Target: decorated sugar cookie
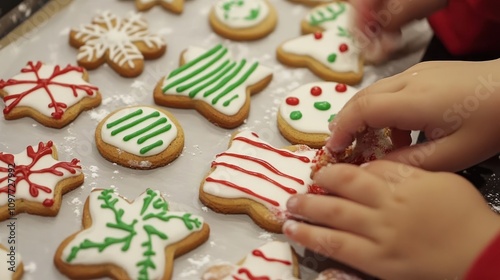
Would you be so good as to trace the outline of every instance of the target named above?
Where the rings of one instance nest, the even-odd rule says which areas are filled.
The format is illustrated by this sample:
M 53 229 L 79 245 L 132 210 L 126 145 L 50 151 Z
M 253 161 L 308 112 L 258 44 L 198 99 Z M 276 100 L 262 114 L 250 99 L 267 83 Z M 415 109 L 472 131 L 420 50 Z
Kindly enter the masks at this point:
M 50 141 L 46 143 L 40 142 L 37 147 L 32 146 L 28 146 L 26 151 L 16 154 L 12 154 L 0 152 L 0 222 L 19 213 L 24 212 L 37 215 L 48 216 L 56 216 L 61 205 L 62 195 L 70 191 L 83 184 L 84 177 L 79 164 L 79 160 L 75 159 L 69 162 L 57 160 L 57 150 L 52 141 Z
M 287 242 L 272 241 L 252 251 L 243 259 L 237 264 L 223 264 L 210 267 L 201 277 L 202 280 L 223 280 L 246 279 L 261 279 L 272 280 L 279 279 L 294 280 L 300 277 L 299 265 L 296 254 L 291 246 Z
M 294 144 L 304 144 L 314 148 L 320 148 L 325 145 L 325 140 L 330 134 L 328 127 L 329 123 L 342 108 L 358 91 L 354 88 L 343 84 L 331 82 L 316 82 L 303 85 L 294 90 L 285 97 L 280 106 L 278 116 L 278 127 L 282 135 L 289 141 Z
M 358 49 L 353 42 L 351 34 L 342 26 L 337 30 L 328 30 L 324 32 L 318 32 L 301 36 L 290 40 L 280 45 L 277 50 L 277 58 L 282 63 L 294 67 L 307 67 L 315 74 L 324 80 L 338 82 L 353 85 L 357 84 L 362 80 L 363 74 L 363 60 Z
M 90 194 L 85 203 L 82 225 L 83 229 L 65 239 L 57 249 L 54 259 L 55 265 L 63 274 L 72 279 L 92 279 L 104 277 L 108 277 L 119 280 L 130 279 L 171 279 L 174 258 L 195 249 L 207 240 L 209 236 L 209 228 L 202 218 L 187 212 L 171 212 L 168 204 L 158 191 L 149 189 L 132 202 L 128 201 L 114 192 L 110 189 L 95 189 Z
M 342 1 L 337 1 L 321 5 L 320 5 L 310 10 L 302 20 L 301 23 L 301 27 L 302 33 L 306 34 L 311 33 L 318 32 L 322 32 L 328 30 L 336 30 L 340 31 L 339 27 L 340 28 L 345 28 L 350 25 L 351 22 L 354 18 L 354 11 L 352 7 L 348 2 Z
M 331 2 L 336 1 L 334 0 L 287 0 L 289 1 L 305 5 L 310 6 L 315 6 Z
M 232 139 L 228 150 L 217 155 L 211 166 L 211 170 L 201 183 L 199 196 L 202 203 L 217 212 L 228 214 L 237 214 L 242 213 L 247 214 L 260 226 L 268 231 L 280 233 L 282 224 L 287 215 L 286 210 L 286 202 L 293 194 L 308 193 L 311 182 L 310 175 L 313 157 L 316 151 L 304 146 L 293 146 L 286 149 L 275 148 L 261 139 L 255 132 L 244 131 L 234 135 Z
M 21 73 L 8 80 L 0 80 L 0 97 L 4 97 L 5 107 L 3 111 L 5 119 L 11 120 L 26 117 L 31 117 L 37 121 L 48 127 L 61 128 L 73 121 L 83 110 L 88 110 L 97 106 L 101 103 L 101 95 L 97 87 L 89 83 L 87 73 L 84 68 L 69 65 L 65 66 L 53 65 L 48 65 L 41 62 L 30 62 L 21 70 Z
M 169 11 L 175 13 L 179 14 L 182 13 L 184 4 L 184 0 L 135 0 L 135 3 L 137 10 L 141 11 L 145 11 L 150 9 L 155 6 L 158 5 L 162 6 L 164 9 Z
M 24 266 L 22 260 L 21 254 L 17 250 L 16 246 L 12 246 L 8 245 L 6 247 L 0 244 L 0 279 L 7 280 L 20 280 L 24 273 Z
M 242 124 L 249 114 L 250 106 L 250 96 L 259 92 L 267 86 L 272 78 L 272 70 L 255 61 L 249 61 L 245 59 L 238 61 L 233 60 L 231 55 L 227 48 L 219 44 L 208 51 L 197 47 L 190 47 L 181 54 L 181 66 L 159 81 L 154 91 L 154 99 L 156 104 L 164 106 L 179 108 L 190 108 L 195 109 L 216 125 L 226 128 L 233 128 Z
M 108 11 L 101 13 L 93 19 L 92 23 L 72 29 L 70 33 L 70 45 L 78 49 L 78 53 L 77 58 L 78 64 L 88 69 L 94 69 L 106 63 L 118 73 L 125 77 L 135 77 L 139 75 L 143 72 L 144 64 L 144 59 L 154 59 L 163 55 L 166 50 L 166 45 L 164 41 L 160 36 L 149 33 L 146 21 L 138 14 L 131 14 L 125 19 L 120 18 Z
M 151 169 L 166 165 L 177 158 L 184 148 L 184 133 L 182 128 L 176 119 L 172 114 L 165 110 L 147 106 L 135 106 L 117 110 L 101 121 L 97 127 L 95 134 L 96 144 L 99 151 L 103 157 L 112 162 L 127 167 L 138 169 Z
M 217 0 L 210 12 L 209 20 L 210 24 L 214 31 L 223 37 L 234 40 L 252 40 L 259 39 L 268 35 L 275 29 L 277 22 L 277 14 L 275 9 L 268 0 Z

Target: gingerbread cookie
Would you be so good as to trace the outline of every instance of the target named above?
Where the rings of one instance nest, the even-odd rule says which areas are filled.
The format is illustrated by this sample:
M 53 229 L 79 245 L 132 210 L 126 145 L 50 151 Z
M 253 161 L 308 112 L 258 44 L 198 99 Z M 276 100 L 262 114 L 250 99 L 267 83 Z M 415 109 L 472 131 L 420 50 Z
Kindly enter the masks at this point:
M 46 126 L 56 128 L 62 128 L 71 122 L 79 115 L 81 111 L 88 110 L 97 106 L 101 103 L 101 95 L 97 87 L 88 83 L 88 75 L 84 68 L 69 65 L 65 67 L 57 65 L 48 65 L 41 62 L 30 62 L 21 71 L 21 73 L 8 80 L 0 80 L 0 97 L 4 97 L 5 107 L 3 111 L 5 119 L 10 120 L 26 117 L 30 117 Z
M 278 117 L 278 128 L 282 135 L 289 141 L 294 144 L 304 144 L 314 148 L 320 148 L 325 145 L 325 140 L 330 134 L 328 124 L 349 100 L 357 93 L 356 89 L 344 84 L 329 82 L 316 82 L 303 85 L 296 89 L 286 96 L 279 109 Z
M 313 158 L 316 152 L 306 146 L 293 146 L 286 149 L 276 149 L 258 137 L 256 133 L 248 131 L 244 131 L 234 135 L 232 139 L 228 150 L 217 155 L 211 166 L 211 170 L 201 183 L 199 194 L 201 202 L 216 212 L 227 214 L 247 214 L 261 227 L 272 232 L 280 233 L 283 222 L 287 216 L 286 205 L 287 200 L 294 194 L 307 193 L 311 184 L 310 173 Z
M 353 39 L 352 35 L 348 30 L 348 15 L 343 16 L 344 11 L 335 18 L 339 21 L 331 24 L 336 24 L 336 28 L 310 34 L 303 35 L 297 38 L 287 41 L 279 46 L 277 50 L 277 58 L 282 63 L 294 67 L 308 67 L 314 74 L 327 81 L 331 81 L 355 85 L 362 81 L 363 73 L 363 67 L 364 61 Z M 338 9 L 337 13 L 342 11 Z
M 57 161 L 57 152 L 56 148 L 51 141 L 45 143 L 39 142 L 38 147 L 28 146 L 25 152 L 17 154 L 0 153 L 0 222 L 19 213 L 27 213 L 45 216 L 55 216 L 59 211 L 62 199 L 62 195 L 70 191 L 83 184 L 84 177 L 79 164 L 79 160 L 75 159 L 69 162 L 61 161 Z
M 95 189 L 90 194 L 85 203 L 82 223 L 83 229 L 65 239 L 58 248 L 54 257 L 54 262 L 59 271 L 73 279 L 91 279 L 105 277 L 122 280 L 129 279 L 171 279 L 174 258 L 195 249 L 208 239 L 210 229 L 201 217 L 185 212 L 170 212 L 168 204 L 158 191 L 148 190 L 132 202 L 128 201 L 114 192 L 110 189 Z
M 197 47 L 190 47 L 181 54 L 181 66 L 159 81 L 154 91 L 154 99 L 156 104 L 170 107 L 195 109 L 216 125 L 226 128 L 233 128 L 242 124 L 249 114 L 250 106 L 250 96 L 259 92 L 267 86 L 272 78 L 272 70 L 259 64 L 259 62 L 249 62 L 245 59 L 239 61 L 234 61 L 227 48 L 219 44 L 208 51 Z
M 144 11 L 148 10 L 157 5 L 161 5 L 164 9 L 169 11 L 175 13 L 179 14 L 183 12 L 184 0 L 135 0 L 136 9 L 140 11 Z
M 288 0 L 288 1 L 305 5 L 310 6 L 315 6 L 331 2 L 336 0 Z
M 22 278 L 24 271 L 24 267 L 21 256 L 18 252 L 14 251 L 16 249 L 15 246 L 8 246 L 8 248 L 0 244 L 0 279 L 5 280 L 19 280 Z
M 268 0 L 218 0 L 212 8 L 209 17 L 209 21 L 213 30 L 222 37 L 238 41 L 254 40 L 262 38 L 268 35 L 275 29 L 277 22 L 277 13 L 275 9 Z
M 167 111 L 147 106 L 136 106 L 117 110 L 101 121 L 97 127 L 95 133 L 96 144 L 99 151 L 103 157 L 112 162 L 127 167 L 138 169 L 151 169 L 166 165 L 176 159 L 181 153 L 184 147 L 184 133 L 181 126 L 174 116 Z
M 348 26 L 353 19 L 353 9 L 351 5 L 347 2 L 343 1 L 336 1 L 326 4 L 320 5 L 310 10 L 301 21 L 301 29 L 303 34 L 306 34 L 318 32 L 322 32 L 328 30 L 337 30 L 341 33 L 341 28 Z
M 92 23 L 75 28 L 71 30 L 69 38 L 70 45 L 78 49 L 77 61 L 79 65 L 89 69 L 94 69 L 100 66 L 105 62 L 118 73 L 125 77 L 135 77 L 139 75 L 143 72 L 144 64 L 144 59 L 154 59 L 163 55 L 166 50 L 166 45 L 164 41 L 160 36 L 149 33 L 146 21 L 138 14 L 131 14 L 125 19 L 120 18 L 108 11 L 101 13 L 93 19 Z
M 219 280 L 250 279 L 268 279 L 266 280 L 279 279 L 294 280 L 300 277 L 299 263 L 296 255 L 292 247 L 287 242 L 273 241 L 267 243 L 251 252 L 237 264 L 223 264 L 210 267 L 201 277 L 202 280 Z

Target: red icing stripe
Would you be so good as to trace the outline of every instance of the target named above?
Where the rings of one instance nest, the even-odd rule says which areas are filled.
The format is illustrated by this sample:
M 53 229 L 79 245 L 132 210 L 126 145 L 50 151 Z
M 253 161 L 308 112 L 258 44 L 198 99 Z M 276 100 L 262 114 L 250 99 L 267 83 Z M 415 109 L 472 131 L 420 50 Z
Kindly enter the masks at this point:
M 207 176 L 206 181 L 209 182 L 218 183 L 238 190 L 245 193 L 263 200 L 277 207 L 280 206 L 278 202 L 268 198 L 255 193 L 252 191 L 246 188 L 237 185 L 233 183 L 228 181 L 215 179 Z
M 278 262 L 282 263 L 286 265 L 291 265 L 292 263 L 290 261 L 277 259 L 272 258 L 268 258 L 262 251 L 256 249 L 252 251 L 252 254 L 257 257 L 260 257 L 269 262 Z
M 267 276 L 256 276 L 252 275 L 252 274 L 248 269 L 244 268 L 240 268 L 238 271 L 238 274 L 245 274 L 249 280 L 269 280 L 271 279 Z M 238 276 L 233 276 L 233 279 L 236 280 L 243 280 L 243 279 L 236 277 Z
M 296 155 L 289 151 L 277 149 L 269 145 L 259 142 L 254 141 L 244 137 L 239 136 L 241 137 L 235 137 L 233 141 L 239 140 L 260 148 L 273 152 L 285 157 L 297 159 L 305 163 L 309 163 L 310 161 L 309 157 L 304 156 L 300 156 Z

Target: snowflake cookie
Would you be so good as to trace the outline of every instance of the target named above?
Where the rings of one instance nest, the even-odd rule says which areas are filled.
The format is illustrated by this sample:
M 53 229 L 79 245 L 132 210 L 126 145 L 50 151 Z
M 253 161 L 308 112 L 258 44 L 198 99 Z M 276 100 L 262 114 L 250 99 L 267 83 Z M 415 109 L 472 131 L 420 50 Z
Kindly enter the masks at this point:
M 83 217 L 83 229 L 65 239 L 57 249 L 54 259 L 56 267 L 69 278 L 90 279 L 105 277 L 122 280 L 129 279 L 140 280 L 165 279 L 171 279 L 174 258 L 190 251 L 204 243 L 209 237 L 209 227 L 201 217 L 185 212 L 170 212 L 168 204 L 158 191 L 149 189 L 131 203 L 117 194 L 111 189 L 94 189 L 86 200 Z
M 5 247 L 0 243 L 0 279 L 5 280 L 19 280 L 22 278 L 24 271 L 24 267 L 21 256 L 16 250 L 16 246 L 11 246 Z M 7 229 L 9 226 L 7 223 Z M 13 236 L 11 232 L 11 236 Z
M 352 7 L 348 2 L 342 1 L 336 1 L 334 2 L 320 5 L 310 10 L 301 21 L 301 29 L 303 34 L 306 34 L 318 32 L 322 32 L 328 30 L 337 30 L 340 32 L 341 28 L 348 26 L 354 17 L 354 11 Z
M 277 119 L 279 131 L 287 140 L 294 144 L 304 144 L 314 148 L 320 148 L 325 145 L 326 138 L 330 135 L 330 131 L 328 127 L 329 123 L 349 100 L 358 92 L 355 88 L 342 84 L 331 82 L 316 82 L 303 85 L 294 90 L 286 96 L 279 108 Z
M 251 95 L 259 92 L 267 86 L 272 78 L 272 70 L 259 64 L 259 62 L 250 62 L 245 59 L 238 61 L 233 60 L 231 55 L 227 48 L 219 44 L 209 50 L 196 47 L 190 47 L 181 54 L 181 66 L 159 81 L 154 91 L 154 99 L 156 104 L 170 107 L 195 109 L 216 125 L 226 128 L 233 128 L 242 124 L 249 114 Z
M 112 68 L 118 73 L 125 77 L 135 77 L 139 75 L 143 72 L 144 64 L 144 59 L 154 59 L 163 55 L 166 50 L 166 44 L 160 36 L 149 33 L 146 21 L 138 14 L 131 13 L 127 18 L 122 19 L 108 11 L 104 11 L 94 18 L 91 24 L 85 25 L 72 29 L 70 33 L 70 45 L 79 50 L 77 57 L 78 64 L 88 69 L 94 69 L 106 62 Z
M 81 67 L 73 66 L 69 65 L 65 67 L 57 65 L 48 65 L 41 62 L 29 62 L 21 71 L 21 73 L 8 80 L 0 80 L 0 97 L 4 97 L 5 107 L 3 111 L 5 119 L 11 120 L 26 117 L 31 117 L 46 126 L 57 128 L 61 128 L 73 121 L 83 110 L 87 110 L 98 106 L 101 102 L 102 97 L 97 87 L 88 83 L 88 76 L 86 71 Z
M 51 141 L 45 143 L 39 142 L 38 147 L 28 146 L 26 151 L 15 155 L 6 153 L 0 152 L 0 222 L 21 212 L 46 216 L 55 216 L 59 211 L 63 194 L 68 192 L 83 184 L 84 177 L 79 164 L 79 160 L 75 159 L 69 162 L 61 161 L 57 161 L 57 152 L 56 148 Z
M 179 14 L 183 12 L 184 0 L 135 0 L 136 9 L 140 11 L 144 11 L 148 10 L 157 5 L 160 5 L 165 9 L 174 13 L 175 13 Z
M 289 280 L 296 280 L 300 275 L 299 265 L 297 256 L 292 247 L 287 242 L 273 241 L 267 243 L 251 252 L 237 264 L 223 264 L 211 266 L 201 277 L 202 280 L 218 280 L 251 279 L 274 280 L 278 279 Z
M 96 144 L 98 149 L 102 156 L 112 162 L 127 167 L 138 169 L 151 169 L 166 165 L 176 159 L 181 153 L 184 147 L 184 133 L 181 126 L 174 116 L 167 111 L 148 106 L 136 106 L 120 109 L 112 113 L 100 122 L 95 133 Z
M 227 214 L 247 214 L 260 226 L 268 231 L 280 233 L 282 225 L 287 215 L 286 208 L 286 202 L 293 194 L 308 193 L 312 182 L 310 175 L 312 164 L 312 160 L 315 155 L 316 151 L 305 146 L 292 146 L 285 149 L 277 149 L 261 139 L 256 133 L 249 131 L 245 131 L 234 134 L 228 150 L 217 155 L 211 166 L 210 172 L 203 180 L 200 187 L 199 196 L 201 202 L 216 212 Z
M 214 3 L 209 16 L 209 22 L 213 30 L 222 37 L 238 41 L 253 40 L 259 39 L 268 35 L 275 29 L 277 22 L 277 13 L 273 5 L 267 0 L 219 0 Z

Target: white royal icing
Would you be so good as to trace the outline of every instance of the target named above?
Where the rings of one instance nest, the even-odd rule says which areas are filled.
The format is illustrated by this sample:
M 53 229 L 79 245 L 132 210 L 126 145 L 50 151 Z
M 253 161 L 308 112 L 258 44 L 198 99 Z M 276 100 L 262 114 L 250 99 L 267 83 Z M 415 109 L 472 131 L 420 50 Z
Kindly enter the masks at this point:
M 0 279 L 3 279 L 8 280 L 13 279 L 13 276 L 16 269 L 21 265 L 22 260 L 21 256 L 18 251 L 15 251 L 15 253 L 14 260 L 11 259 L 11 256 L 6 255 L 10 253 L 9 249 L 5 250 L 4 249 L 0 247 Z M 12 267 L 10 263 L 8 262 L 13 261 L 15 262 L 15 266 L 13 269 Z M 9 248 L 10 246 L 9 244 L 4 247 Z M 13 271 L 11 269 L 15 270 Z
M 119 149 L 138 156 L 152 156 L 162 152 L 174 141 L 178 134 L 178 130 L 176 126 L 169 117 L 160 111 L 153 108 L 144 106 L 145 107 L 132 107 L 123 109 L 110 116 L 103 125 L 101 131 L 101 137 L 104 142 L 113 146 Z M 154 148 L 145 153 L 141 153 L 141 149 L 149 146 L 157 143 Z M 118 124 L 117 121 L 126 116 L 137 112 L 137 114 L 127 120 L 124 120 Z M 136 136 L 127 141 L 123 138 L 136 133 Z M 160 130 L 165 131 L 155 136 L 147 136 Z M 123 127 L 133 123 L 138 123 L 130 128 L 126 129 Z M 124 129 L 113 136 L 112 132 L 122 128 Z M 108 129 L 108 124 L 117 123 Z
M 354 17 L 354 11 L 349 3 L 341 1 L 331 3 L 315 7 L 308 12 L 304 18 L 309 24 L 313 26 L 322 28 L 324 30 L 336 30 L 338 26 L 346 28 L 344 27 L 350 26 L 351 22 Z
M 217 163 L 230 164 L 246 171 L 261 173 L 282 185 L 295 190 L 297 194 L 306 193 L 311 182 L 310 176 L 312 160 L 317 150 L 306 149 L 293 152 L 283 149 L 275 149 L 288 155 L 299 156 L 309 160 L 306 162 L 296 158 L 283 156 L 276 152 L 252 145 L 239 139 L 246 139 L 271 146 L 259 138 L 255 133 L 248 131 L 244 131 L 237 134 L 233 140 L 229 149 L 224 153 L 219 154 L 214 161 L 215 170 L 211 173 L 203 183 L 203 191 L 216 196 L 226 198 L 248 198 L 258 202 L 266 206 L 278 215 L 285 213 L 287 200 L 293 195 L 269 181 L 224 165 L 217 165 Z M 236 185 L 247 189 L 259 195 L 275 201 L 279 205 L 274 205 L 269 202 L 236 189 L 217 182 L 210 182 L 211 179 L 228 181 Z M 257 161 L 264 161 L 285 175 L 279 175 L 272 172 L 256 162 Z M 229 153 L 252 157 L 256 159 L 255 161 L 227 155 Z M 302 181 L 302 183 L 288 177 L 289 176 Z
M 350 37 L 341 36 L 339 30 L 328 30 L 322 33 L 322 39 L 315 39 L 316 34 L 310 34 L 304 35 L 286 42 L 281 47 L 286 53 L 310 57 L 335 72 L 359 72 L 359 57 L 360 55 L 359 50 L 355 45 Z M 348 50 L 344 52 L 339 51 L 340 44 L 345 44 L 348 46 Z M 336 58 L 334 62 L 329 62 L 328 57 L 332 54 L 336 54 Z
M 29 170 L 36 173 L 30 173 L 27 179 L 34 184 L 49 188 L 51 190 L 49 194 L 43 190 L 39 190 L 38 195 L 34 198 L 30 193 L 29 184 L 21 171 L 15 175 L 24 178 L 15 185 L 15 199 L 18 200 L 24 199 L 26 201 L 42 203 L 47 199 L 54 200 L 54 191 L 57 184 L 64 179 L 77 176 L 81 174 L 81 168 L 75 168 L 75 173 L 73 174 L 69 171 L 61 167 L 57 167 L 56 170 L 62 172 L 61 177 L 43 170 L 62 162 L 53 158 L 51 154 L 46 154 L 37 161 Z M 17 169 L 23 167 L 27 167 L 34 162 L 27 154 L 27 151 L 25 151 L 14 155 L 14 161 Z M 9 175 L 8 164 L 0 160 L 0 180 Z M 6 205 L 8 202 L 8 194 L 4 192 L 0 192 L 0 206 Z M 8 186 L 8 180 L 0 182 L 0 189 Z M 34 146 L 34 152 L 38 150 L 38 146 Z
M 157 218 L 143 219 L 150 213 L 159 213 L 162 209 L 155 209 L 153 202 L 141 216 L 141 212 L 147 191 L 130 203 L 120 197 L 116 193 L 112 193 L 112 199 L 117 201 L 114 205 L 116 209 L 124 209 L 122 221 L 127 224 L 137 221 L 134 227 L 135 233 L 127 251 L 122 250 L 123 243 L 110 245 L 99 253 L 97 248 L 83 249 L 79 250 L 74 260 L 66 261 L 73 247 L 77 247 L 86 239 L 98 243 L 102 243 L 106 237 L 123 238 L 127 236 L 128 232 L 105 225 L 115 223 L 115 216 L 112 210 L 101 207 L 103 200 L 97 199 L 103 191 L 92 191 L 89 197 L 89 210 L 92 220 L 92 225 L 77 234 L 74 239 L 69 242 L 63 250 L 61 259 L 69 264 L 96 265 L 113 264 L 123 269 L 131 279 L 139 279 L 141 267 L 136 265 L 145 259 L 143 255 L 148 249 L 142 244 L 150 239 L 143 226 L 152 226 L 169 238 L 163 239 L 155 235 L 151 236 L 153 254 L 150 257 L 156 268 L 148 268 L 148 279 L 164 279 L 165 263 L 165 247 L 181 241 L 194 232 L 201 230 L 204 220 L 198 216 L 192 215 L 190 219 L 198 219 L 201 225 L 189 230 L 181 219 L 171 218 L 166 221 Z M 189 213 L 183 212 L 167 212 L 166 216 L 182 216 Z M 164 200 L 159 191 L 154 191 L 156 201 L 160 196 L 163 202 Z
M 113 14 L 108 11 L 105 11 L 95 17 L 92 24 L 82 25 L 77 29 L 73 29 L 76 33 L 75 38 L 81 40 L 85 41 L 85 44 L 79 48 L 79 52 L 77 56 L 77 60 L 90 60 L 99 59 L 107 54 L 114 63 L 120 66 L 127 64 L 128 67 L 135 68 L 134 60 L 139 59 L 145 59 L 135 43 L 143 43 L 149 48 L 159 48 L 165 45 L 164 40 L 159 36 L 149 33 L 147 23 L 143 20 L 139 14 L 131 13 L 126 19 L 122 19 Z
M 39 70 L 35 70 L 36 63 L 26 65 L 23 70 L 30 70 L 27 72 L 21 72 L 9 80 L 28 82 L 20 84 L 9 84 L 8 80 L 3 88 L 6 93 L 5 97 L 24 93 L 30 91 L 30 93 L 25 95 L 16 105 L 11 103 L 18 101 L 18 98 L 7 99 L 5 102 L 6 107 L 10 106 L 19 107 L 23 106 L 32 108 L 47 117 L 51 117 L 55 110 L 53 107 L 49 106 L 53 101 L 45 88 L 39 85 L 41 80 L 50 78 L 53 74 L 56 67 L 64 70 L 64 66 L 48 65 L 42 64 Z M 79 102 L 84 98 L 95 98 L 97 95 L 97 88 L 82 78 L 83 71 L 72 70 L 55 76 L 48 83 L 47 88 L 52 94 L 55 101 L 59 103 L 63 103 L 68 106 L 59 108 L 64 111 Z M 74 92 L 72 86 L 93 87 L 92 94 L 88 94 L 85 90 L 76 88 Z
M 347 90 L 344 92 L 337 92 L 336 87 L 339 83 L 331 82 L 316 82 L 303 85 L 297 88 L 285 97 L 280 106 L 280 115 L 291 127 L 298 131 L 306 133 L 316 133 L 329 134 L 330 132 L 328 128 L 329 120 L 333 114 L 337 114 L 348 101 L 356 94 L 358 90 L 352 87 L 346 85 Z M 316 102 L 327 102 L 332 106 L 327 110 L 319 110 L 314 106 Z M 295 111 L 299 111 L 302 113 L 302 117 L 297 120 L 291 120 L 290 115 Z M 296 105 L 290 105 L 286 103 L 287 98 L 298 98 L 300 104 Z M 318 96 L 311 95 L 311 89 L 314 87 L 319 87 L 322 93 Z
M 214 7 L 214 11 L 217 18 L 220 22 L 222 22 L 229 27 L 235 29 L 252 27 L 257 25 L 264 21 L 269 14 L 269 4 L 264 0 L 218 0 Z
M 163 82 L 162 88 L 164 89 L 182 78 L 192 75 L 194 76 L 168 89 L 164 93 L 170 95 L 189 96 L 191 92 L 202 87 L 202 89 L 192 98 L 196 100 L 201 100 L 212 106 L 216 110 L 226 115 L 230 116 L 234 115 L 240 111 L 248 98 L 246 93 L 247 87 L 256 84 L 272 74 L 272 70 L 254 61 L 247 61 L 237 74 L 231 78 L 231 74 L 235 73 L 241 64 L 241 61 L 236 61 L 232 59 L 232 55 L 226 47 L 219 45 L 208 51 L 204 49 L 196 47 L 189 47 L 183 54 L 183 59 L 187 65 L 196 59 L 212 50 L 216 50 L 212 54 L 197 62 L 197 63 L 172 77 L 167 76 Z M 231 90 L 229 89 L 245 76 L 255 65 L 257 65 L 253 72 L 249 75 L 247 79 Z M 206 97 L 203 96 L 218 85 L 222 86 Z M 195 72 L 205 65 L 209 67 L 196 74 Z M 223 92 L 228 92 L 224 96 L 217 99 Z M 190 85 L 189 89 L 182 89 L 182 87 Z

